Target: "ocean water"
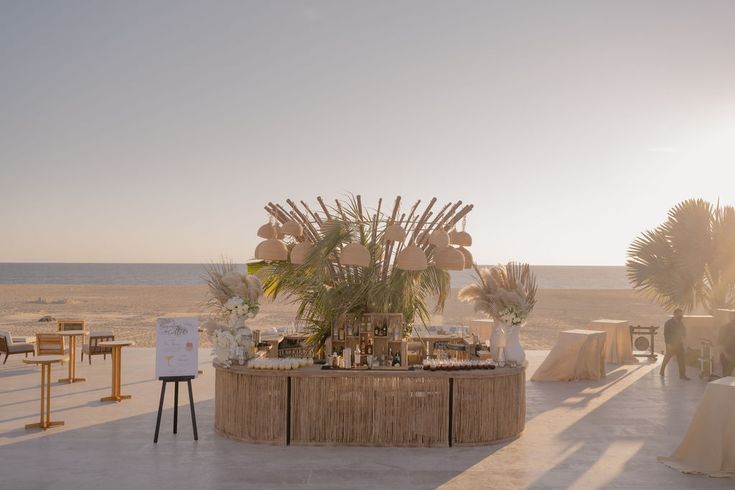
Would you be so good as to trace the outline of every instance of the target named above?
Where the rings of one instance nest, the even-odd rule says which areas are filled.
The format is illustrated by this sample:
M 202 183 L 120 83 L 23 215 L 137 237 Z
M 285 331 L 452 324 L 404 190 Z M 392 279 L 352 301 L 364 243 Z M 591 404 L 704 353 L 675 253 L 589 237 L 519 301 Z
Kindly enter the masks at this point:
M 108 284 L 131 285 L 186 285 L 205 284 L 204 276 L 206 264 L 98 264 L 46 263 L 0 263 L 0 284 Z M 539 287 L 545 289 L 630 289 L 623 266 L 533 266 L 533 270 L 537 277 Z M 452 272 L 452 286 L 457 288 L 473 282 L 474 271 L 469 270 L 458 272 Z

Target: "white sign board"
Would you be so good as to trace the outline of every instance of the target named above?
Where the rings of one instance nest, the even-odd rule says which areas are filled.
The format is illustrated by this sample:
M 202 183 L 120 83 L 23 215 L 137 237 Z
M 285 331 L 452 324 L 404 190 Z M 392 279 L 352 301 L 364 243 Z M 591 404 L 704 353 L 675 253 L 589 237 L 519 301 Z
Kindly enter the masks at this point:
M 199 322 L 197 318 L 186 317 L 182 318 L 157 318 L 156 360 L 156 377 L 196 376 L 198 369 L 198 328 Z

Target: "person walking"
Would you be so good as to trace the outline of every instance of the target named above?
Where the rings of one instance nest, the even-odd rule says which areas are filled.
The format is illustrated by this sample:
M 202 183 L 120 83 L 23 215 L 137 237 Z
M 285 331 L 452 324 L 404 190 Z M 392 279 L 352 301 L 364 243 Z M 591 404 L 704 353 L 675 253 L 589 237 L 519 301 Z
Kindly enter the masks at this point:
M 673 317 L 666 321 L 664 328 L 664 337 L 666 346 L 666 350 L 660 371 L 660 375 L 664 377 L 666 367 L 672 357 L 676 356 L 680 379 L 685 380 L 690 380 L 686 375 L 684 340 L 686 336 L 686 330 L 683 321 L 683 313 L 682 309 L 678 308 L 673 311 Z

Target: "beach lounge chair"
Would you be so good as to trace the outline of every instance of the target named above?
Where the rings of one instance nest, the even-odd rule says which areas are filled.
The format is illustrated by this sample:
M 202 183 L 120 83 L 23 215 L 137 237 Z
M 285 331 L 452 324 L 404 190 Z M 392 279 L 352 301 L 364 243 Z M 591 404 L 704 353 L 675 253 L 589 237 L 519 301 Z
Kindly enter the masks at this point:
M 20 342 L 16 342 L 9 332 L 5 331 L 0 331 L 0 353 L 5 353 L 3 364 L 5 364 L 9 355 L 16 354 L 24 354 L 26 358 L 29 353 L 34 353 L 34 346 L 32 343 Z
M 112 332 L 95 332 L 90 334 L 88 343 L 84 344 L 83 346 L 80 360 L 83 361 L 84 355 L 86 353 L 88 357 L 89 363 L 91 366 L 91 358 L 95 355 L 103 355 L 106 360 L 106 354 L 110 353 L 111 355 L 112 349 L 109 347 L 101 347 L 97 345 L 99 342 L 116 340 Z

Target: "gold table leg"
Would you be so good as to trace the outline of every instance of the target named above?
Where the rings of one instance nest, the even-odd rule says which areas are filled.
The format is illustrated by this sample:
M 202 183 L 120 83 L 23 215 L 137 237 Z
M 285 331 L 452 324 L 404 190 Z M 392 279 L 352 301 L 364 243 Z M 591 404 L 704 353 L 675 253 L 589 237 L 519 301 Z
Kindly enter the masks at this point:
M 76 336 L 70 336 L 69 346 L 69 350 L 70 356 L 68 368 L 68 378 L 59 379 L 59 382 L 72 383 L 77 382 L 86 381 L 86 378 L 76 378 Z
M 112 385 L 111 396 L 102 398 L 101 401 L 114 401 L 119 402 L 126 399 L 130 399 L 132 395 L 121 395 L 121 360 L 122 346 L 112 346 Z
M 44 431 L 52 427 L 61 426 L 65 425 L 63 421 L 50 421 L 50 385 L 51 367 L 50 363 L 41 365 L 41 402 L 40 422 L 38 423 L 26 424 L 25 429 L 38 428 L 44 429 Z

